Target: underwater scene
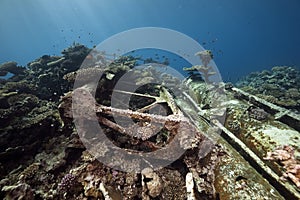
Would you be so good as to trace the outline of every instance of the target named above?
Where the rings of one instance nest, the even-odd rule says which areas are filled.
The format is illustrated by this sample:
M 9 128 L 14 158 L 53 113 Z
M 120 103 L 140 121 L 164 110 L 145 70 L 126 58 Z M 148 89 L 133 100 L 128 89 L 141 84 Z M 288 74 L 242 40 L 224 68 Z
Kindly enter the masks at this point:
M 300 198 L 300 0 L 259 1 L 221 0 L 72 0 L 0 0 L 0 199 L 9 200 L 226 200 L 296 200 Z

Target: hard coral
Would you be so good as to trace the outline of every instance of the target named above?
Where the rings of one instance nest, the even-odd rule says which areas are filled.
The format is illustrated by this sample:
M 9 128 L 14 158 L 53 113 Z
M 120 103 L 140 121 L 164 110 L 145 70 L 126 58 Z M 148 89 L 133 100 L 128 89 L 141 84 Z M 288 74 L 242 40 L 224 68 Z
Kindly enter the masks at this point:
M 76 177 L 75 175 L 71 174 L 66 174 L 62 179 L 59 185 L 59 187 L 60 191 L 67 192 L 75 185 Z
M 264 111 L 264 110 L 260 108 L 256 108 L 251 106 L 251 107 L 248 108 L 248 111 L 249 117 L 255 119 L 259 121 L 263 121 L 263 120 L 267 119 L 268 115 L 268 113 Z
M 200 58 L 204 66 L 207 66 L 209 62 L 213 59 L 213 55 L 211 51 L 209 50 L 205 50 L 198 52 L 194 55 L 201 57 Z
M 11 62 L 7 62 L 0 65 L 0 70 L 1 76 L 5 76 L 9 72 L 15 75 L 23 74 L 26 69 L 27 68 L 19 67 L 18 67 L 16 62 L 9 61 Z
M 284 169 L 286 170 L 282 177 L 283 179 L 288 178 L 299 188 L 300 188 L 300 165 L 299 161 L 295 158 L 294 153 L 294 148 L 290 146 L 284 145 L 286 146 L 279 147 L 273 151 L 272 152 L 268 152 L 266 157 L 263 159 L 268 160 L 276 160 L 280 162 L 280 164 L 282 164 Z
M 300 109 L 300 103 L 298 100 L 300 96 L 299 88 L 300 86 L 300 70 L 296 68 L 285 66 L 277 66 L 273 67 L 271 71 L 265 71 L 252 73 L 247 76 L 240 81 L 236 83 L 236 86 L 241 88 L 245 91 L 255 95 L 258 95 L 262 98 L 272 103 L 288 108 L 292 108 L 298 110 Z

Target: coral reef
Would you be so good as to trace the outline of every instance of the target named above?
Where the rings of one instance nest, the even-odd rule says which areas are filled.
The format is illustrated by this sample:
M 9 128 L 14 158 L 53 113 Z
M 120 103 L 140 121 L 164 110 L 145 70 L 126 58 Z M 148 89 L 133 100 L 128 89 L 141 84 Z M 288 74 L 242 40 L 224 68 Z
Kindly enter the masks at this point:
M 290 146 L 285 145 L 277 148 L 271 152 L 267 152 L 267 154 L 265 158 L 263 159 L 268 160 L 277 161 L 282 165 L 285 170 L 285 171 L 281 178 L 285 179 L 288 178 L 292 181 L 293 181 L 295 185 L 299 188 L 300 188 L 300 164 L 299 160 L 296 159 L 294 153 L 294 148 Z
M 299 101 L 300 93 L 299 89 L 300 87 L 300 73 L 299 69 L 293 67 L 283 66 L 276 66 L 270 71 L 265 70 L 261 72 L 256 72 L 252 73 L 236 83 L 236 86 L 244 90 L 245 91 L 258 96 L 266 100 L 278 105 L 288 108 L 294 109 L 300 111 L 300 99 Z
M 9 73 L 11 73 L 15 76 L 24 74 L 24 73 L 26 69 L 27 68 L 17 66 L 17 63 L 12 61 L 11 62 L 7 62 L 0 65 L 0 76 L 5 76 Z
M 59 133 L 59 129 L 62 125 L 57 107 L 57 99 L 71 88 L 71 84 L 64 80 L 63 76 L 66 72 L 70 72 L 79 68 L 84 58 L 78 59 L 76 56 L 76 62 L 69 56 L 68 49 L 63 52 L 67 57 L 55 56 L 44 56 L 28 64 L 28 68 L 20 67 L 14 62 L 5 63 L 1 65 L 1 71 L 9 72 L 15 75 L 5 80 L 0 87 L 0 128 L 1 132 L 0 151 L 1 165 L 2 169 L 0 175 L 2 177 L 8 174 L 12 168 L 26 164 L 27 160 L 32 161 L 34 155 L 42 148 L 42 144 Z M 86 55 L 88 51 L 86 47 L 76 48 L 75 45 L 70 50 L 73 54 L 77 50 Z M 61 65 L 66 60 L 72 61 L 74 65 L 68 69 L 64 69 Z M 25 180 L 29 175 L 30 167 L 24 174 Z M 19 156 L 24 154 L 27 156 Z M 29 164 L 28 166 L 33 166 Z
M 93 51 L 82 45 L 75 44 L 61 52 L 63 56 L 51 56 L 45 55 L 30 63 L 25 70 L 0 83 L 0 199 L 84 199 L 88 200 L 103 199 L 107 200 L 136 199 L 242 199 L 283 199 L 279 192 L 264 179 L 237 151 L 218 135 L 220 129 L 212 124 L 213 118 L 211 113 L 223 115 L 220 111 L 223 104 L 230 104 L 219 94 L 224 92 L 224 84 L 211 84 L 208 80 L 214 73 L 209 65 L 212 57 L 211 51 L 197 52 L 204 66 L 195 66 L 191 71 L 200 70 L 201 79 L 194 83 L 192 79 L 183 81 L 158 69 L 160 63 L 145 64 L 145 68 L 136 70 L 137 59 L 131 56 L 122 56 L 113 61 L 106 58 L 105 52 Z M 242 135 L 247 123 L 260 124 L 271 121 L 269 115 L 259 107 L 232 103 L 235 106 L 228 106 L 227 126 L 238 135 Z M 89 122 L 94 121 L 101 127 L 102 135 L 89 127 Z M 287 169 L 287 175 L 291 180 L 291 174 L 297 177 L 295 167 Z M 297 98 L 297 91 L 290 89 L 287 98 Z M 165 167 L 155 166 L 162 161 L 169 161 Z M 127 91 L 128 85 L 137 87 L 136 91 Z M 121 100 L 112 103 L 112 95 Z M 128 157 L 122 155 L 118 149 L 128 153 Z M 129 103 L 126 108 L 123 104 L 127 98 Z M 98 83 L 91 85 L 95 78 L 99 79 Z M 178 156 L 176 150 L 184 150 Z M 128 75 L 129 79 L 122 79 L 124 75 Z M 77 88 L 72 87 L 76 79 Z M 139 159 L 133 155 L 144 155 Z M 16 62 L 8 65 L 16 67 Z M 115 90 L 118 82 L 121 86 Z M 211 138 L 217 139 L 215 144 Z M 7 66 L 0 74 L 7 70 Z M 228 90 L 234 88 L 227 86 Z

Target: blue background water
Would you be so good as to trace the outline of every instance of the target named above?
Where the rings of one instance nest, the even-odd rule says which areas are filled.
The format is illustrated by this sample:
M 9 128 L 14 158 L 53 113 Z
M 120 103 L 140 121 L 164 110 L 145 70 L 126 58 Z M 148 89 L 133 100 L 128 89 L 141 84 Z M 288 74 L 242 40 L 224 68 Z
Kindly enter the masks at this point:
M 300 66 L 300 0 L 294 0 L 186 0 L 0 0 L 0 62 L 16 61 L 21 65 L 25 65 L 29 62 L 45 54 L 54 55 L 60 55 L 61 50 L 69 46 L 75 41 L 86 45 L 90 47 L 119 32 L 138 27 L 150 26 L 170 28 L 186 34 L 196 40 L 206 48 L 212 49 L 215 56 L 215 61 L 225 80 L 236 80 L 239 76 L 248 74 L 250 72 L 270 68 L 275 65 L 285 65 Z

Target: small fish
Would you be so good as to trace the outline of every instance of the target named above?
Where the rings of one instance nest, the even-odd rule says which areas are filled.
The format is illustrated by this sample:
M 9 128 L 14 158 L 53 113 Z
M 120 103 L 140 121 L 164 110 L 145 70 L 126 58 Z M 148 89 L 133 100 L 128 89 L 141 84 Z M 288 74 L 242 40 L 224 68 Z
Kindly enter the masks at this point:
M 211 43 L 215 43 L 218 39 L 216 38 L 212 40 L 211 39 Z

